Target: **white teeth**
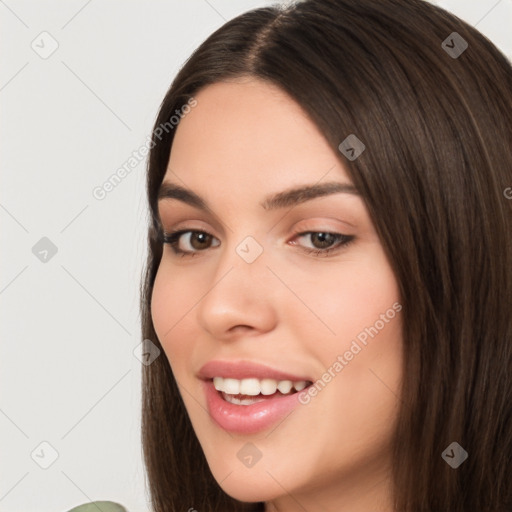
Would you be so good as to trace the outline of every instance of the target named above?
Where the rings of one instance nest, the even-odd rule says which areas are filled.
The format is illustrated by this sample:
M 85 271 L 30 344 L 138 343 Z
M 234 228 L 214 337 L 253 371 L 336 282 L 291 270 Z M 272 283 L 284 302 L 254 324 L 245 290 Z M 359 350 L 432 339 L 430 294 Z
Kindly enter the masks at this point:
M 280 381 L 277 385 L 278 390 L 282 393 L 284 394 L 288 393 L 292 389 L 293 385 L 292 381 L 288 380 L 284 380 L 286 381 Z
M 277 389 L 277 381 L 273 379 L 263 379 L 260 381 L 260 385 L 261 393 L 264 395 L 270 395 L 275 393 Z
M 223 380 L 223 387 L 222 391 L 226 393 L 235 395 L 240 393 L 240 381 L 236 379 L 227 378 Z
M 274 379 L 264 379 L 260 380 L 256 378 L 249 378 L 240 380 L 230 378 L 214 377 L 213 382 L 215 389 L 229 395 L 235 395 L 239 394 L 251 396 L 256 396 L 260 394 L 265 395 L 272 395 L 278 391 L 283 394 L 287 394 L 294 389 L 299 392 L 307 386 L 307 381 L 299 381 L 293 382 L 290 380 L 277 381 Z
M 241 394 L 255 396 L 260 394 L 260 384 L 258 379 L 254 378 L 250 378 L 248 379 L 244 379 L 240 381 L 239 392 Z
M 263 398 L 255 398 L 257 397 L 245 398 L 241 399 L 236 396 L 231 395 L 224 393 L 222 393 L 223 398 L 228 402 L 238 405 L 251 405 L 258 402 L 266 400 Z
M 307 382 L 305 381 L 294 382 L 294 387 L 297 391 L 301 391 L 303 389 L 307 386 Z

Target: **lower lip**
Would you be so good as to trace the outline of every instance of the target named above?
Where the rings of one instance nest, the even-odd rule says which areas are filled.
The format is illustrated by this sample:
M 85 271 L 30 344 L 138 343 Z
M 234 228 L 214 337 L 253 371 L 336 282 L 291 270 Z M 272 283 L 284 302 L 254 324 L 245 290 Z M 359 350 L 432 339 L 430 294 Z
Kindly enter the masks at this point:
M 206 395 L 208 410 L 211 417 L 218 425 L 226 431 L 243 434 L 250 434 L 262 431 L 270 427 L 285 417 L 300 403 L 298 399 L 299 393 L 297 392 L 290 395 L 277 395 L 271 398 L 267 398 L 260 402 L 250 405 L 238 405 L 230 403 L 224 400 L 220 394 L 215 388 L 211 380 L 202 382 Z

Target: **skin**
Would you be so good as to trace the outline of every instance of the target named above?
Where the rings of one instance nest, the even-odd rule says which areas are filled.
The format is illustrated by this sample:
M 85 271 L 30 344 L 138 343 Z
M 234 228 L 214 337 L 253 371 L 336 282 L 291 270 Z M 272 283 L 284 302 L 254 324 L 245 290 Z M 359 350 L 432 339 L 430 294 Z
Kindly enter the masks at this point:
M 267 195 L 298 186 L 332 181 L 352 183 L 343 167 L 344 156 L 330 148 L 323 135 L 297 104 L 279 88 L 251 77 L 210 85 L 196 94 L 197 106 L 181 120 L 176 132 L 165 180 L 191 189 L 208 203 L 210 211 L 202 211 L 173 198 L 159 201 L 159 213 L 165 233 L 175 229 L 203 230 L 213 236 L 205 241 L 182 234 L 178 247 L 197 254 L 180 258 L 166 243 L 154 286 L 151 311 L 155 328 L 178 383 L 187 410 L 214 477 L 227 494 L 241 501 L 266 501 L 266 511 L 391 512 L 390 442 L 398 409 L 402 359 L 401 314 L 397 313 L 307 405 L 299 405 L 284 421 L 260 433 L 248 435 L 226 433 L 210 418 L 197 371 L 211 359 L 251 360 L 300 375 L 310 375 L 318 379 L 348 350 L 356 336 L 400 300 L 398 286 L 361 196 L 340 192 L 277 210 L 264 210 L 259 204 Z M 326 256 L 305 253 L 304 249 L 325 247 L 315 234 L 328 231 L 356 237 L 350 244 Z M 235 247 L 249 235 L 263 247 L 263 253 L 249 265 L 238 254 Z M 262 458 L 249 469 L 237 457 L 237 452 L 250 441 L 262 452 Z M 335 249 L 339 244 L 335 238 L 329 245 Z

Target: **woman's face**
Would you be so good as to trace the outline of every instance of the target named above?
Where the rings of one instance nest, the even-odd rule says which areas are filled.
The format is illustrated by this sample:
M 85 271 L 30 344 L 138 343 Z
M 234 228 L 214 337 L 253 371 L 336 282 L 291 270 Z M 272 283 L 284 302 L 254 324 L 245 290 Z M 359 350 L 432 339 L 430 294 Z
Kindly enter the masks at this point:
M 397 283 L 366 209 L 343 166 L 345 156 L 332 150 L 318 129 L 293 100 L 277 87 L 255 79 L 206 86 L 196 97 L 197 105 L 179 122 L 163 183 L 168 186 L 158 206 L 164 232 L 186 231 L 174 239 L 174 248 L 166 242 L 154 286 L 151 311 L 156 332 L 171 366 L 193 426 L 215 479 L 230 496 L 242 501 L 267 501 L 279 510 L 319 510 L 369 510 L 368 503 L 382 511 L 388 502 L 390 443 L 399 402 L 399 384 L 401 376 L 401 307 Z M 308 192 L 288 194 L 289 190 L 316 186 Z M 289 381 L 298 388 L 313 383 L 298 393 Z M 186 188 L 193 196 L 172 189 Z M 190 200 L 197 195 L 203 204 Z M 350 134 L 340 134 L 340 143 Z

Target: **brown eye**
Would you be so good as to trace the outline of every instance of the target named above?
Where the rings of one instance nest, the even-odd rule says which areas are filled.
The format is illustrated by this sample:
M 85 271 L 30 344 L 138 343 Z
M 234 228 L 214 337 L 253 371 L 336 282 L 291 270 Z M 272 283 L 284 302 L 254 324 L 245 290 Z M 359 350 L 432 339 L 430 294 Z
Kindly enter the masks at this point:
M 334 243 L 337 239 L 335 235 L 331 233 L 323 232 L 314 232 L 309 235 L 311 235 L 310 239 L 315 247 L 319 249 L 324 249 L 328 247 Z M 318 242 L 318 246 L 316 243 L 314 242 Z
M 200 250 L 208 247 L 212 240 L 212 236 L 206 233 L 202 232 L 191 232 L 188 243 L 194 248 L 192 249 Z
M 304 252 L 308 253 L 312 253 L 319 256 L 323 256 L 340 251 L 350 244 L 355 239 L 355 235 L 346 235 L 339 233 L 323 232 L 314 232 L 313 231 L 298 233 L 294 238 L 304 238 L 309 241 L 309 246 L 293 242 L 294 245 L 299 245 Z
M 163 242 L 170 245 L 176 254 L 186 255 L 188 254 L 193 255 L 197 252 L 199 252 L 212 246 L 212 241 L 216 239 L 210 234 L 204 231 L 186 230 L 181 230 L 168 234 L 164 234 L 163 238 Z M 215 246 L 220 244 L 217 243 Z

